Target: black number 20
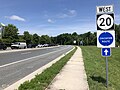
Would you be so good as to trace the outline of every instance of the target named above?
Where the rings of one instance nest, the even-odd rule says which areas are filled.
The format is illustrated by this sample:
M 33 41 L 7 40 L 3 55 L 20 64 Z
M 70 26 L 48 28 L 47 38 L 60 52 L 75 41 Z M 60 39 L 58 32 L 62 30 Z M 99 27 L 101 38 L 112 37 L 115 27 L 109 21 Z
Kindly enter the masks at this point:
M 101 23 L 100 26 L 107 26 L 105 25 L 110 26 L 111 24 L 111 20 L 108 16 L 108 19 L 107 17 L 105 21 L 105 18 L 100 18 Z

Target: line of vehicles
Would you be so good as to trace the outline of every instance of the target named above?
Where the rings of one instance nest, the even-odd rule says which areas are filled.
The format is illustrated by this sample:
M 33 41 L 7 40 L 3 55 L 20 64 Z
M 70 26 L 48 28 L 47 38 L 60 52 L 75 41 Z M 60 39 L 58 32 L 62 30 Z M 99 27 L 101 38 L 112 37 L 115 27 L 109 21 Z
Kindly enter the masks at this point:
M 28 45 L 24 42 L 14 42 L 16 43 L 12 43 L 11 48 L 12 49 L 20 49 L 33 48 L 37 48 L 35 47 L 39 48 L 43 47 L 56 46 L 56 44 L 28 44 Z M 0 43 L 0 49 L 5 50 L 7 49 L 7 47 L 4 43 Z

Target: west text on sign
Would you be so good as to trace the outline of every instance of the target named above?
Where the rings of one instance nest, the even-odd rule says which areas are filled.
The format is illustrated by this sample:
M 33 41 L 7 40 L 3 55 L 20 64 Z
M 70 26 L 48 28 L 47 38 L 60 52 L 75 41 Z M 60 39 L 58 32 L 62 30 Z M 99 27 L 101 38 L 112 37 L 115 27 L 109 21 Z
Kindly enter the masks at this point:
M 97 14 L 106 13 L 113 13 L 113 5 L 110 5 L 106 6 L 97 6 Z

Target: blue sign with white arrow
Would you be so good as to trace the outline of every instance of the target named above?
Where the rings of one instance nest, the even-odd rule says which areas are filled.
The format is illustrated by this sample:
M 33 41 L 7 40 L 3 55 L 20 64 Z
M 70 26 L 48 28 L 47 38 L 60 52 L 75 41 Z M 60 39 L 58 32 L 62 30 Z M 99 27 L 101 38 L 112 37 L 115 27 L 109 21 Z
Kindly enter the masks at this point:
M 101 52 L 102 56 L 111 56 L 111 48 L 102 48 Z

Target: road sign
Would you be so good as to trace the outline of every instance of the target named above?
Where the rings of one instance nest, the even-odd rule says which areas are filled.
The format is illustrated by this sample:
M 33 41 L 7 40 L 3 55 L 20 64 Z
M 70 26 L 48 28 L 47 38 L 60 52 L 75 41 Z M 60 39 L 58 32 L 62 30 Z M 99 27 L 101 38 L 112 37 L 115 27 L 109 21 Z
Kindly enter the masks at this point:
M 111 56 L 111 49 L 109 48 L 102 48 L 101 51 L 101 55 L 106 57 L 107 56 Z
M 76 44 L 76 41 L 74 39 L 73 43 Z
M 109 5 L 105 6 L 98 6 L 96 7 L 97 11 L 97 14 L 106 13 L 113 13 L 113 5 Z
M 106 48 L 115 47 L 115 31 L 97 31 L 97 47 Z
M 112 31 L 114 30 L 114 16 L 113 9 L 113 5 L 109 5 L 107 6 L 99 6 L 95 7 L 97 8 L 97 17 L 96 21 L 97 25 L 97 31 L 98 29 L 97 34 L 97 47 L 101 47 L 103 48 L 102 51 L 102 56 L 106 56 L 106 85 L 108 89 L 108 60 L 107 56 L 110 56 L 111 54 L 110 46 L 111 47 L 115 47 L 115 31 Z M 111 31 L 107 31 L 109 30 L 113 30 Z
M 101 14 L 97 15 L 97 30 L 114 30 L 114 14 L 112 13 L 110 14 Z

